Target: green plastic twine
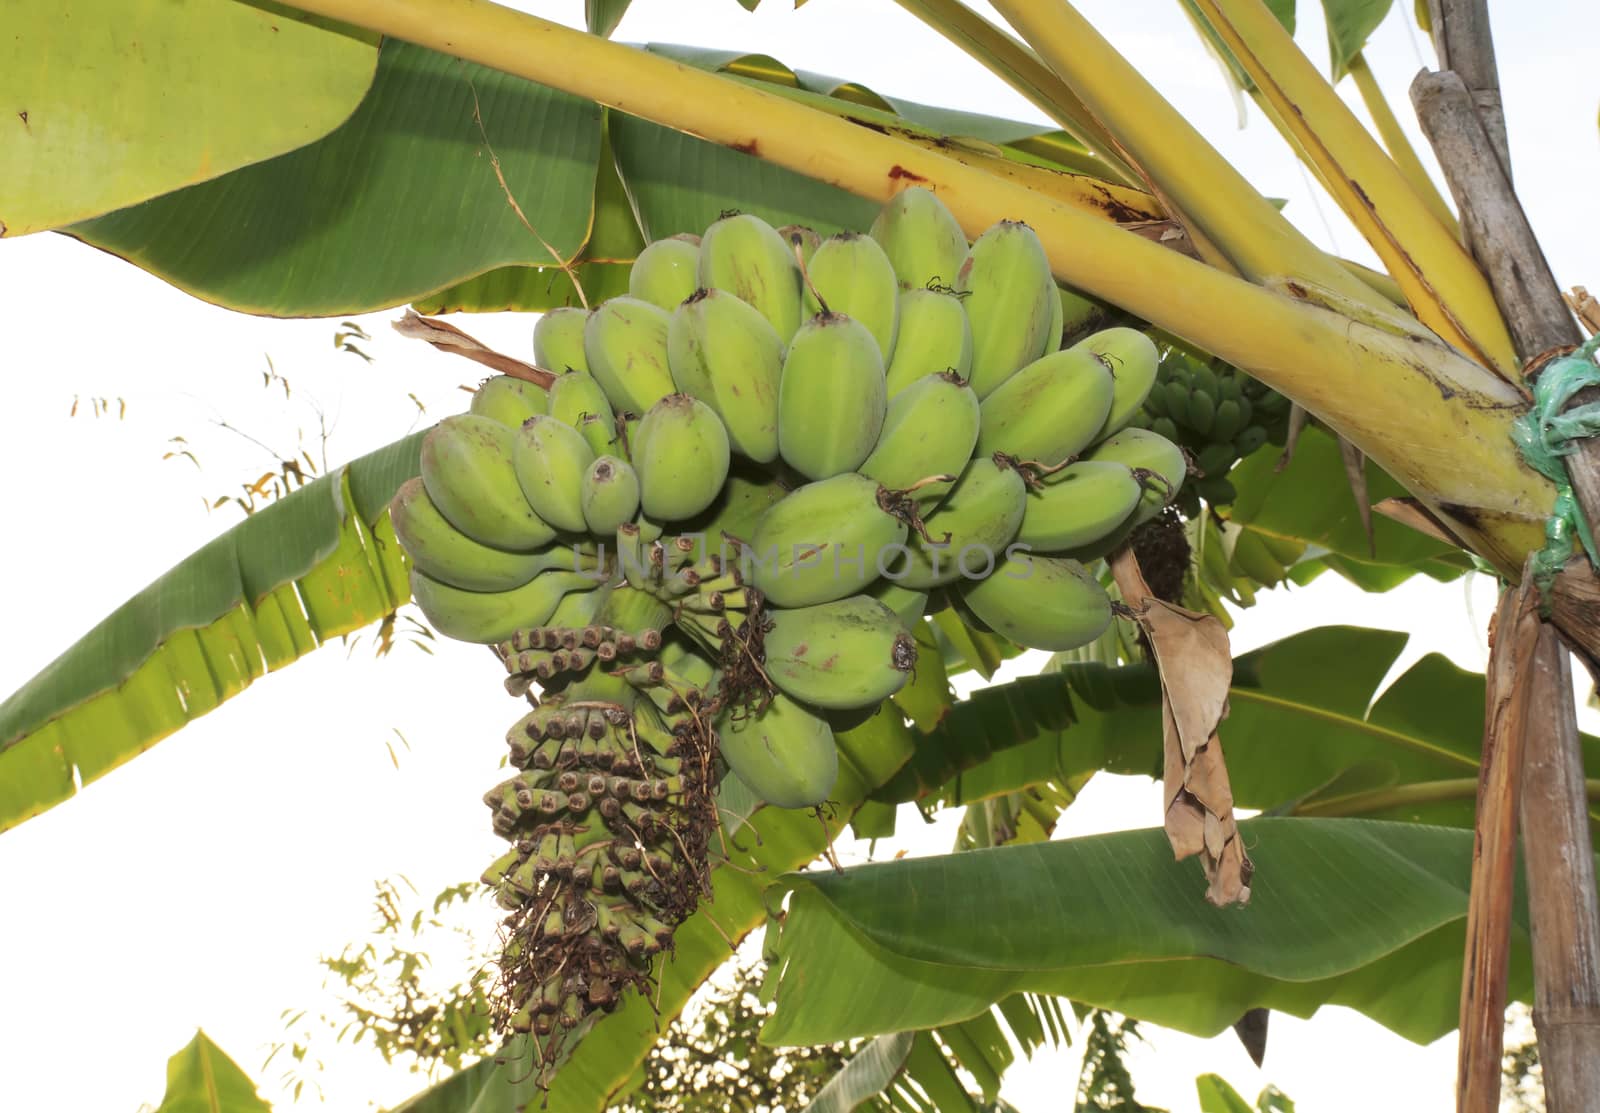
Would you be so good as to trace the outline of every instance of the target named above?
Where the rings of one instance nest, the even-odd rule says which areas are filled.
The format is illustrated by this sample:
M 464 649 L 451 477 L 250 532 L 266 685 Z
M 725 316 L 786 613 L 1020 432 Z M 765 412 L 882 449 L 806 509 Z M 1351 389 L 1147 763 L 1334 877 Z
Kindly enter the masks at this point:
M 1545 524 L 1545 544 L 1534 556 L 1533 578 L 1547 604 L 1552 581 L 1572 554 L 1574 537 L 1579 541 L 1593 565 L 1600 566 L 1591 529 L 1577 502 L 1563 458 L 1577 449 L 1577 441 L 1600 434 L 1600 403 L 1589 403 L 1564 412 L 1564 408 L 1577 391 L 1600 384 L 1600 369 L 1590 359 L 1600 348 L 1600 336 L 1596 336 L 1573 352 L 1546 365 L 1534 382 L 1534 404 L 1530 410 L 1514 422 L 1511 435 L 1526 462 L 1555 483 L 1557 495 L 1552 512 Z

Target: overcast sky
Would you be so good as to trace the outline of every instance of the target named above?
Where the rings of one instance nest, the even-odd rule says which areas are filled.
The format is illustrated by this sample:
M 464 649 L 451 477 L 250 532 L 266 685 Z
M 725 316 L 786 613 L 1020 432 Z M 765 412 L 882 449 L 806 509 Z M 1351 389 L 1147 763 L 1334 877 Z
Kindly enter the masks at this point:
M 404 872 L 424 895 L 474 875 L 499 852 L 478 797 L 496 778 L 505 727 L 515 714 L 482 650 L 451 643 L 374 660 L 369 636 L 348 650 L 333 645 L 255 687 L 68 802 L 0 837 L 0 883 L 10 895 L 0 945 L 0 1109 L 127 1110 L 161 1099 L 166 1059 L 203 1026 L 281 1108 L 291 1108 L 276 1068 L 261 1070 L 268 1045 L 283 1033 L 279 1010 L 328 1007 L 316 964 L 369 926 L 372 880 Z M 334 321 L 270 321 L 238 316 L 191 299 L 117 260 L 55 235 L 0 242 L 0 297 L 9 323 L 0 410 L 11 417 L 0 455 L 7 482 L 0 693 L 13 691 L 133 592 L 239 518 L 204 506 L 302 447 L 337 464 L 464 406 L 472 369 L 392 334 L 393 311 L 364 318 L 373 364 L 333 348 Z M 1596 128 L 1600 10 L 1573 2 L 1493 6 L 1517 181 L 1562 284 L 1600 286 L 1600 237 L 1591 209 L 1600 167 Z M 749 16 L 729 0 L 636 0 L 617 37 L 749 49 L 921 101 L 1034 120 L 1036 111 L 888 0 L 813 0 L 798 13 L 776 0 Z M 1215 1069 L 1249 1096 L 1273 1080 L 1308 1113 L 1371 1105 L 1420 1111 L 1452 1108 L 1454 1038 L 1421 1050 L 1349 1012 L 1326 1010 L 1309 1023 L 1274 1017 L 1266 1071 L 1257 1071 L 1229 1034 L 1208 1042 L 1161 1032 L 1134 1059 L 1141 1100 L 1175 1110 L 1194 1109 L 1193 1075 Z M 1344 255 L 1371 260 L 1370 253 L 1255 112 L 1242 132 L 1220 74 L 1170 0 L 1087 0 L 1079 6 L 1124 53 L 1316 241 Z M 1348 622 L 1412 630 L 1404 665 L 1433 650 L 1480 669 L 1492 584 L 1418 584 L 1375 598 L 1331 581 L 1275 594 L 1239 620 L 1234 647 L 1244 651 L 1313 623 Z M 322 1037 L 327 1108 L 356 1109 L 403 1100 L 420 1081 Z M 1158 793 L 1145 779 L 1099 777 L 1065 818 L 1063 836 L 1157 823 Z M 1402 5 L 1377 32 L 1367 56 L 1403 118 L 1408 80 L 1433 55 Z M 1004 1093 L 1026 1113 L 1062 1108 L 1062 1083 L 1077 1061 L 1072 1051 L 1015 1067 Z M 458 322 L 506 352 L 529 353 L 530 320 L 477 318 Z M 911 815 L 896 846 L 933 854 L 949 847 L 954 820 L 926 828 Z M 1301 3 L 1302 42 L 1321 65 L 1326 55 L 1316 5 Z M 577 25 L 581 2 L 523 4 L 524 8 Z M 162 457 L 181 435 L 203 465 Z M 268 358 L 294 389 L 262 385 Z M 114 416 L 92 416 L 94 398 L 109 400 Z

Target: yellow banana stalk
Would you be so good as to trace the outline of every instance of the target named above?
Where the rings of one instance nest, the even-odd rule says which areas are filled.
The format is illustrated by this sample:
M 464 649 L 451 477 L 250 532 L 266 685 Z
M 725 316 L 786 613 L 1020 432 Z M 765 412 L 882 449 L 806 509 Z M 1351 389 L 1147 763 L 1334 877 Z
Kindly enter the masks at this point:
M 1065 0 L 995 0 L 994 5 L 1118 140 L 1123 150 L 1178 213 L 1228 258 L 1243 276 L 1257 282 L 1272 278 L 1292 278 L 1370 307 L 1374 313 L 1400 320 L 1394 309 L 1322 252 L 1265 199 Z
M 1116 169 L 1123 184 L 1139 185 L 1137 173 L 1122 160 L 1117 143 L 1067 85 L 1028 48 L 956 0 L 896 0 L 904 7 L 981 63 Z
M 1469 359 L 1357 304 L 1347 313 L 1328 309 L 1329 299 L 1288 280 L 1272 291 L 1237 279 L 1113 225 L 943 156 L 753 88 L 481 0 L 301 0 L 299 7 L 546 84 L 655 122 L 739 149 L 880 202 L 910 184 L 934 189 L 972 237 L 1002 219 L 1024 220 L 1040 235 L 1058 280 L 1122 307 L 1257 376 L 1329 422 L 1446 520 L 1479 553 L 1509 575 L 1518 575 L 1523 556 L 1542 542 L 1543 519 L 1554 499 L 1551 486 L 1521 462 L 1507 434 L 1507 421 L 1524 407 L 1519 391 Z
M 1453 236 L 1459 237 L 1460 231 L 1455 217 L 1427 171 L 1392 111 L 1362 53 L 1358 51 L 1347 64 L 1347 70 L 1355 82 L 1360 96 L 1387 151 L 1412 188 Z
M 1316 165 L 1337 202 L 1362 233 L 1400 285 L 1418 318 L 1447 340 L 1514 380 L 1519 368 L 1509 336 L 1488 283 L 1461 243 L 1449 232 L 1329 84 L 1322 77 L 1261 0 L 1196 0 L 1196 6 L 1274 108 L 1273 118 Z

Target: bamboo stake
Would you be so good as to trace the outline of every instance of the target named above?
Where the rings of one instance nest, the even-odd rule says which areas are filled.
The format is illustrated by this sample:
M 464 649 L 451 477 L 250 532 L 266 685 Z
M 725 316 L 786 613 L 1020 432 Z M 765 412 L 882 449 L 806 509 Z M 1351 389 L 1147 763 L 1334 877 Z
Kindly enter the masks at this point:
M 1457 1090 L 1457 1113 L 1493 1113 L 1498 1108 L 1503 1051 L 1512 905 L 1515 875 L 1519 791 L 1528 728 L 1540 720 L 1540 709 L 1529 704 L 1534 691 L 1527 674 L 1540 638 L 1537 595 L 1526 573 L 1521 588 L 1503 590 L 1490 632 L 1491 652 L 1486 675 L 1485 728 L 1477 796 L 1476 822 L 1463 975 L 1460 1000 Z
M 1553 625 L 1542 625 L 1531 658 L 1522 665 L 1532 717 L 1528 727 L 1521 805 L 1521 829 L 1528 876 L 1535 982 L 1535 1022 L 1549 1113 L 1575 1113 L 1600 1109 L 1600 915 L 1568 656 Z M 1555 284 L 1511 184 L 1487 12 L 1482 0 L 1430 0 L 1446 64 L 1461 63 L 1475 75 L 1477 95 L 1453 72 L 1418 77 L 1412 99 L 1444 170 L 1475 253 L 1484 263 L 1522 359 L 1532 365 L 1549 352 L 1582 339 Z M 1600 523 L 1600 442 L 1589 439 L 1567 464 L 1584 515 Z M 1597 580 L 1582 554 L 1558 580 L 1552 607 L 1557 618 Z M 1563 627 L 1596 664 L 1600 622 L 1583 622 L 1581 616 Z M 1586 401 L 1600 392 L 1584 391 L 1574 401 Z

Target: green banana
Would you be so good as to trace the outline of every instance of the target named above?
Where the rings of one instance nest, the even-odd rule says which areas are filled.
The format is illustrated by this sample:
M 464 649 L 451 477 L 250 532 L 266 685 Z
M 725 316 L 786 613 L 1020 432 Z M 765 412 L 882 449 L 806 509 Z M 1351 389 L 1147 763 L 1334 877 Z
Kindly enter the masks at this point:
M 746 212 L 720 219 L 709 226 L 702 239 L 697 281 L 698 287 L 723 289 L 759 309 L 782 339 L 788 340 L 800 325 L 802 293 L 801 274 L 793 246 L 764 220 Z
M 667 347 L 669 312 L 649 302 L 629 296 L 618 296 L 605 301 L 590 314 L 584 333 L 584 349 L 589 369 L 604 391 L 614 410 L 642 415 L 650 406 L 673 390 Z
M 840 710 L 875 705 L 903 687 L 916 663 L 916 643 L 902 622 L 888 606 L 864 594 L 809 607 L 771 610 L 767 615 L 771 624 L 764 636 L 764 672 L 776 686 L 793 698 L 818 707 Z
M 838 754 L 828 722 L 780 692 L 759 712 L 725 711 L 716 722 L 721 754 L 732 771 L 761 799 L 780 808 L 805 808 L 823 803 L 837 782 Z
M 699 237 L 680 235 L 652 242 L 643 249 L 633 263 L 629 275 L 629 295 L 657 306 L 670 312 L 696 289 L 699 252 Z
M 979 456 L 971 461 L 946 499 L 924 523 L 927 536 L 909 539 L 907 557 L 887 573 L 887 577 L 906 589 L 925 590 L 962 579 L 988 576 L 1018 532 L 1026 506 L 1026 487 L 1022 474 L 1004 457 Z
M 1112 615 L 1109 597 L 1103 587 L 1076 561 L 1019 552 L 1006 558 L 987 579 L 963 583 L 959 598 L 988 627 L 1019 645 L 1058 652 L 1075 648 L 1096 639 L 1109 625 Z
M 415 566 L 434 578 L 455 587 L 476 591 L 499 591 L 519 586 L 550 565 L 547 553 L 512 553 L 481 544 L 452 526 L 431 502 L 419 477 L 413 477 L 399 488 L 389 505 L 391 522 L 403 548 Z
M 691 518 L 711 505 L 722 488 L 729 471 L 730 449 L 726 430 L 714 411 L 706 404 L 687 394 L 669 394 L 654 405 L 642 418 L 632 441 L 632 458 L 639 477 L 640 503 L 645 515 L 662 522 Z
M 1118 462 L 1132 469 L 1143 469 L 1153 474 L 1145 489 L 1135 514 L 1135 525 L 1148 520 L 1177 495 L 1188 474 L 1188 462 L 1181 448 L 1154 431 L 1130 427 L 1115 434 L 1096 446 L 1086 458 L 1090 460 Z
M 669 325 L 668 342 L 671 371 L 676 389 L 707 404 L 724 421 L 731 450 L 758 463 L 769 463 L 778 457 L 779 385 L 783 368 L 784 343 L 767 319 L 752 306 L 725 290 L 699 289 L 674 310 Z
M 891 490 L 903 490 L 941 473 L 952 478 L 948 481 L 928 484 L 916 490 L 917 503 L 930 509 L 950 490 L 970 459 L 979 434 L 980 408 L 976 395 L 954 372 L 932 373 L 890 399 L 877 445 L 857 470 Z
M 886 368 L 887 393 L 891 399 L 902 390 L 930 374 L 950 370 L 964 378 L 970 377 L 972 364 L 972 333 L 966 312 L 959 298 L 949 291 L 928 289 L 902 290 L 899 299 L 899 329 L 894 350 Z
M 463 641 L 491 645 L 508 639 L 518 630 L 545 624 L 568 592 L 594 590 L 603 580 L 603 575 L 592 572 L 549 570 L 538 574 L 527 583 L 511 590 L 494 592 L 467 591 L 442 583 L 414 568 L 411 573 L 412 595 L 431 625 L 441 634 Z
M 637 473 L 629 463 L 614 456 L 603 455 L 596 458 L 583 477 L 581 493 L 581 509 L 590 532 L 605 539 L 614 536 L 618 527 L 632 520 L 638 511 L 640 500 L 640 483 Z
M 701 549 L 696 555 L 697 561 L 713 551 L 727 557 L 730 553 L 727 538 L 742 540 L 750 538 L 761 514 L 788 494 L 790 490 L 765 471 L 738 461 L 733 461 L 726 481 L 714 502 L 701 514 L 678 526 L 679 535 L 703 538 Z
M 605 392 L 592 375 L 584 371 L 572 371 L 557 378 L 550 389 L 548 415 L 578 430 L 596 456 L 617 452 L 617 437 L 615 415 Z
M 810 606 L 857 594 L 883 573 L 890 563 L 904 553 L 907 528 L 895 505 L 895 494 L 853 471 L 802 486 L 766 510 L 757 521 L 745 561 L 750 570 L 745 577 L 776 607 Z
M 1040 478 L 1027 494 L 1025 511 L 1016 541 L 1030 548 L 1048 553 L 1087 546 L 1111 534 L 1131 516 L 1144 490 L 1126 465 L 1107 460 L 1082 460 Z
M 1248 405 L 1248 400 L 1241 398 L 1228 398 L 1217 403 L 1210 435 L 1218 442 L 1231 442 L 1246 425 L 1247 411 L 1243 408 Z
M 1017 372 L 1041 357 L 1046 351 L 1052 319 L 1059 308 L 1059 296 L 1043 246 L 1033 229 L 1020 222 L 1001 221 L 982 234 L 973 244 L 957 273 L 954 288 L 965 295 L 964 304 L 971 325 L 973 340 L 972 386 L 982 400 Z
M 1100 440 L 1127 426 L 1139 412 L 1156 381 L 1159 364 L 1159 354 L 1154 343 L 1145 333 L 1127 327 L 1115 327 L 1097 332 L 1072 346 L 1071 351 L 1084 351 L 1095 355 L 1108 367 L 1113 379 L 1113 400 L 1106 420 L 1094 439 Z
M 1233 444 L 1229 441 L 1209 443 L 1195 455 L 1195 467 L 1201 476 L 1219 476 L 1227 472 L 1238 457 Z
M 919 186 L 901 190 L 880 210 L 871 227 L 870 234 L 883 248 L 902 287 L 908 289 L 920 289 L 931 285 L 952 286 L 968 251 L 967 239 L 958 220 L 933 192 Z
M 926 610 L 929 598 L 928 592 L 907 587 L 888 579 L 881 579 L 869 587 L 866 594 L 889 608 L 909 631 L 914 629 Z
M 548 412 L 548 393 L 537 384 L 507 375 L 497 375 L 483 381 L 473 394 L 469 407 L 469 413 L 491 418 L 514 430 L 530 417 Z
M 1114 384 L 1110 371 L 1097 357 L 1087 351 L 1067 350 L 1055 352 L 1033 361 L 983 399 L 977 453 L 985 455 L 1001 452 L 1021 460 L 1052 467 L 1079 453 L 1096 439 L 1113 404 Z
M 1234 446 L 1241 459 L 1253 453 L 1264 445 L 1268 438 L 1268 433 L 1266 428 L 1260 425 L 1254 425 L 1245 429 L 1235 438 Z
M 1215 403 L 1213 394 L 1197 388 L 1189 398 L 1189 424 L 1195 433 L 1202 437 L 1210 437 L 1215 415 Z
M 867 458 L 878 438 L 887 409 L 886 388 L 882 358 L 871 332 L 863 324 L 843 314 L 819 314 L 802 324 L 788 347 L 780 380 L 778 418 L 779 448 L 782 459 L 808 478 L 818 480 L 854 470 Z
M 851 317 L 866 326 L 876 341 L 883 361 L 887 366 L 895 346 L 898 320 L 899 287 L 893 267 L 880 245 L 869 236 L 846 232 L 833 236 L 822 242 L 807 264 L 803 315 L 807 317 L 827 311 Z
M 556 530 L 536 514 L 522 493 L 513 464 L 513 448 L 516 436 L 511 429 L 490 418 L 469 414 L 446 417 L 425 436 L 420 453 L 421 477 L 431 501 L 451 524 L 478 542 L 508 551 L 525 552 L 536 550 L 555 538 Z
M 1057 347 L 1068 346 L 1083 337 L 1103 327 L 1113 317 L 1113 311 L 1107 305 L 1090 299 L 1068 287 L 1058 286 L 1058 299 L 1062 307 L 1062 325 Z
M 575 307 L 558 307 L 543 312 L 534 326 L 534 346 L 535 362 L 538 367 L 559 374 L 570 370 L 587 371 L 588 367 L 585 351 L 584 335 L 589 314 L 587 310 Z
M 513 454 L 515 473 L 524 496 L 539 517 L 558 529 L 571 532 L 584 532 L 587 527 L 582 504 L 583 478 L 596 457 L 581 433 L 550 415 L 530 418 L 517 432 Z

